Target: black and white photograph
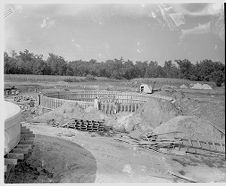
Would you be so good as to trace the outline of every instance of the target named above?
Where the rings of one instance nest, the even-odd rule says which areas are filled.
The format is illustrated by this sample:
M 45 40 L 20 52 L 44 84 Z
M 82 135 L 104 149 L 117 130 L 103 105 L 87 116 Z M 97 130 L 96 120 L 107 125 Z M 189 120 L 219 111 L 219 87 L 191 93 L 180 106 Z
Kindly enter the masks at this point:
M 226 183 L 225 134 L 225 5 L 223 1 L 163 1 L 110 1 L 73 1 L 69 4 L 67 0 L 48 3 L 42 1 L 24 2 L 19 0 L 4 2 L 1 20 L 3 24 L 2 76 L 3 81 L 1 110 L 4 114 L 2 125 L 3 144 L 2 149 L 4 159 L 2 167 L 4 184 L 81 183 L 212 183 Z

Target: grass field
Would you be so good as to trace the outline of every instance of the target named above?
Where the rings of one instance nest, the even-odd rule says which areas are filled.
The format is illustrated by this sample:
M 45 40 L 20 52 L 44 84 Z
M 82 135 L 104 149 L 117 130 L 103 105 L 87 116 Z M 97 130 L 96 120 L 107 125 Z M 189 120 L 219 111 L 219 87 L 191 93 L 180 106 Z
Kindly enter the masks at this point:
M 161 78 L 138 78 L 130 80 L 118 80 L 102 77 L 95 77 L 94 79 L 90 79 L 86 77 L 70 76 L 65 76 L 43 75 L 39 75 L 5 74 L 4 76 L 5 86 L 15 86 L 21 89 L 31 89 L 28 87 L 33 87 L 33 89 L 52 89 L 50 88 L 59 89 L 82 89 L 86 90 L 95 89 L 107 90 L 130 91 L 138 91 L 140 85 L 145 83 L 152 86 L 155 81 L 155 89 L 161 89 L 169 87 L 174 87 L 179 88 L 183 84 L 188 86 L 193 83 L 206 83 L 210 85 L 214 89 L 209 92 L 213 93 L 218 89 L 213 82 L 199 82 L 191 81 L 183 79 Z M 208 90 L 196 90 L 203 92 L 208 93 Z M 225 87 L 220 87 L 220 94 L 224 88 Z M 190 91 L 194 92 L 194 90 L 186 90 Z
M 35 75 L 17 74 L 5 74 L 4 77 L 4 81 L 7 82 L 26 82 L 24 81 L 31 82 L 57 82 L 61 81 L 70 82 L 67 80 L 71 80 L 71 82 L 76 82 L 85 81 L 87 80 L 86 77 L 74 76 L 65 76 L 47 75 Z M 102 77 L 95 77 L 96 80 L 101 81 L 106 81 L 110 79 L 103 77 Z
M 88 81 L 89 80 L 85 78 L 87 77 L 75 76 L 68 76 L 48 75 L 36 75 L 16 74 L 5 74 L 4 77 L 4 81 L 7 82 L 57 82 L 62 81 L 69 82 L 68 79 L 69 79 L 73 80 L 70 82 L 83 82 L 84 80 Z M 120 82 L 130 82 L 133 84 L 141 84 L 139 83 L 153 84 L 155 81 L 156 83 L 157 84 L 177 86 L 183 84 L 188 85 L 192 83 L 197 83 L 196 81 L 192 81 L 184 79 L 163 78 L 137 78 L 130 80 L 121 80 L 111 79 L 104 77 L 96 77 L 94 79 L 98 80 L 96 81 L 101 81 Z M 214 84 L 214 82 L 203 82 L 201 83 L 206 83 L 212 86 L 216 86 Z

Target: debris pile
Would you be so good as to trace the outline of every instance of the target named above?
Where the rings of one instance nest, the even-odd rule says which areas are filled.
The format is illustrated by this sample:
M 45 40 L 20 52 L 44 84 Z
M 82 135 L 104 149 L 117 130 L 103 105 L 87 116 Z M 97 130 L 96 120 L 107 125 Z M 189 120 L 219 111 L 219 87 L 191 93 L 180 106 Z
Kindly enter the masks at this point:
M 36 101 L 36 99 L 34 97 L 30 96 L 24 96 L 20 95 L 22 96 L 15 96 L 14 99 L 15 102 L 19 102 L 30 101 Z
M 191 85 L 192 90 L 193 89 L 212 89 L 212 87 L 207 84 L 203 84 L 203 85 L 199 83 L 195 83 L 197 84 Z
M 211 139 L 211 140 L 216 141 L 223 140 L 225 139 L 225 135 L 220 131 L 212 124 L 208 121 L 197 117 L 195 116 L 177 116 L 155 128 L 153 131 L 154 133 L 158 134 L 162 133 L 166 133 L 165 137 L 175 137 L 186 138 L 202 140 L 207 141 Z
M 153 129 L 160 125 L 161 124 L 180 114 L 180 113 L 175 106 L 171 103 L 165 100 L 161 99 L 157 99 L 153 98 L 154 99 L 151 99 L 147 102 L 135 113 L 135 117 L 140 117 L 142 121 L 143 124 L 144 122 L 144 125 L 148 125 Z
M 115 118 L 113 117 L 105 119 L 107 127 L 108 126 L 112 126 L 115 130 L 123 132 L 127 132 L 129 133 L 135 130 L 138 130 L 144 132 L 151 131 L 162 123 L 169 120 L 174 117 L 180 114 L 180 113 L 173 104 L 165 100 L 161 99 L 154 98 L 150 98 L 150 100 L 143 105 L 140 109 L 133 113 L 122 112 L 115 115 Z
M 187 153 L 212 156 L 224 156 L 225 150 L 225 145 L 224 141 L 218 142 L 220 141 L 214 142 L 216 141 L 209 141 L 195 140 L 191 138 L 186 138 L 172 137 L 176 134 L 181 132 L 171 132 L 159 134 L 155 134 L 153 131 L 152 133 L 148 133 L 145 135 L 139 137 L 141 138 L 135 138 L 129 135 L 125 136 L 117 137 L 114 138 L 114 140 L 120 141 L 128 144 L 132 146 L 136 149 L 139 148 L 143 148 L 149 150 L 151 150 L 162 153 L 171 154 L 184 155 Z M 170 134 L 174 134 L 172 135 L 170 137 Z
M 32 119 L 32 122 L 36 122 L 45 123 L 51 122 L 50 123 L 54 121 L 55 122 L 59 122 L 57 123 L 63 124 L 65 123 L 72 118 L 75 118 L 82 119 L 84 112 L 82 108 L 80 108 L 78 104 L 74 103 L 66 103 L 59 107 L 54 110 L 44 114 L 40 116 L 38 116 Z
M 90 107 L 84 110 L 76 103 L 66 103 L 59 107 L 54 110 L 44 114 L 40 116 L 38 116 L 32 119 L 32 122 L 48 123 L 52 125 L 61 125 L 66 123 L 72 119 L 74 118 L 82 120 L 103 120 L 108 119 L 108 116 L 107 116 L 103 113 L 100 111 L 96 110 L 92 107 Z

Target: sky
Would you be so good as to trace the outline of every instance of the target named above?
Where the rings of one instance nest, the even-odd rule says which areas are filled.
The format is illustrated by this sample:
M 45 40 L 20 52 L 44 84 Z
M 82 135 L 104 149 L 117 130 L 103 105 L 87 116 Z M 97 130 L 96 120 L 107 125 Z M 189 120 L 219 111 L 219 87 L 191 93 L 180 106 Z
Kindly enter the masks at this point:
M 5 6 L 5 22 L 4 26 L 5 36 L 5 51 L 9 52 L 13 50 L 17 52 L 27 49 L 35 54 L 43 54 L 45 60 L 50 52 L 61 56 L 70 61 L 75 60 L 87 60 L 94 59 L 101 61 L 123 57 L 125 60 L 129 59 L 133 61 L 157 61 L 160 65 L 164 64 L 165 60 L 188 59 L 194 63 L 204 59 L 210 59 L 225 63 L 225 38 L 224 17 L 223 4 L 205 4 L 201 3 L 185 4 L 172 4 L 62 4 L 9 4 Z

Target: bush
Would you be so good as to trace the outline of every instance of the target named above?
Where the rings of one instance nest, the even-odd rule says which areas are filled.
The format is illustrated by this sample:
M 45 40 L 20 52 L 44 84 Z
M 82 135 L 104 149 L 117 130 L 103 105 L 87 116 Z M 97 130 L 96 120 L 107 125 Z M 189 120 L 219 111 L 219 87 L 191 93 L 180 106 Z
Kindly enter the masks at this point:
M 79 80 L 75 78 L 66 78 L 62 81 L 69 82 L 79 82 Z
M 92 75 L 88 74 L 85 78 L 85 81 L 95 81 L 97 79 Z
M 216 84 L 216 86 L 221 87 L 221 86 L 224 81 L 224 73 L 221 71 L 216 71 L 211 74 L 212 75 L 212 79 Z

